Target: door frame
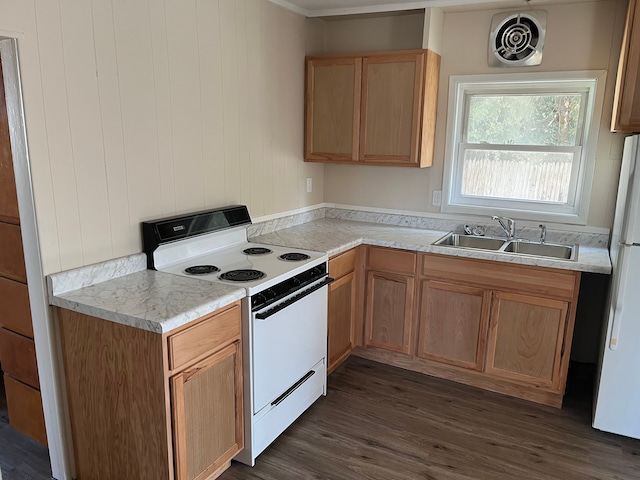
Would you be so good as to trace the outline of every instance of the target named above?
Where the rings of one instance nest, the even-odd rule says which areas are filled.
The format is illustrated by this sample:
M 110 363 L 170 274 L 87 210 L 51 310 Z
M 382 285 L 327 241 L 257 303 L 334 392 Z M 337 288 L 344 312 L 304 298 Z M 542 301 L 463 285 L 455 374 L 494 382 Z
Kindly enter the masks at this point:
M 64 394 L 64 385 L 58 345 L 59 336 L 47 298 L 47 288 L 42 264 L 28 149 L 18 54 L 18 43 L 16 39 L 3 36 L 0 31 L 0 60 L 2 64 L 11 145 L 17 193 L 25 262 L 40 386 L 52 473 L 53 477 L 59 480 L 71 480 L 73 473 L 71 454 L 68 417 Z

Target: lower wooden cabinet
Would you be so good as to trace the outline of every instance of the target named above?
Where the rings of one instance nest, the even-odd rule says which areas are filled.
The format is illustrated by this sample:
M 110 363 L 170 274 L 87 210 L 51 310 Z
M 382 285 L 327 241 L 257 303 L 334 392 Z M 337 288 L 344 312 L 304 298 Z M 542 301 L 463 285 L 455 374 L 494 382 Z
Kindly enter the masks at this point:
M 516 396 L 560 407 L 564 392 L 580 277 L 579 272 L 510 264 L 471 259 L 422 254 L 422 277 L 421 305 L 419 313 L 420 333 L 417 356 L 431 363 L 426 367 L 448 378 Z
M 359 246 L 333 257 L 329 261 L 329 274 L 335 281 L 328 286 L 328 357 L 327 374 L 332 373 L 350 354 L 356 343 L 355 335 L 357 324 L 356 315 L 359 310 L 358 303 L 359 284 L 361 277 L 357 271 L 358 259 L 361 251 Z
M 331 373 L 350 353 L 354 344 L 353 331 L 355 318 L 356 300 L 356 288 L 355 273 L 353 271 L 337 279 L 329 286 L 328 333 L 328 373 Z
M 421 280 L 421 300 L 419 322 L 419 337 L 417 357 L 433 360 L 476 370 L 482 370 L 484 362 L 485 346 L 491 297 L 491 292 L 486 289 L 431 280 Z
M 368 260 L 365 326 L 365 345 L 371 348 L 353 350 L 355 354 L 378 361 L 552 406 L 561 407 L 565 388 L 580 280 L 580 272 L 424 253 L 420 255 L 417 292 L 414 294 L 411 252 L 370 246 Z M 413 331 L 417 331 L 417 340 L 413 340 Z M 419 294 L 419 303 L 413 300 Z M 412 312 L 416 303 L 417 312 Z
M 412 323 L 414 296 L 414 277 L 385 272 L 369 271 L 367 275 L 367 287 L 365 325 L 365 345 L 380 348 L 405 354 L 409 354 L 411 350 L 413 328 Z
M 528 383 L 537 386 L 555 389 L 559 387 L 562 352 L 565 329 L 569 308 L 569 302 L 535 297 L 527 295 L 502 292 L 496 292 L 493 300 L 487 352 L 486 372 L 496 376 Z
M 413 323 L 414 311 L 416 253 L 412 252 L 382 247 L 368 247 L 366 261 L 366 292 L 364 325 L 365 329 L 364 345 L 407 355 L 412 354 L 414 338 L 414 327 Z
M 171 383 L 176 477 L 181 480 L 206 479 L 222 467 L 243 448 L 242 383 L 241 349 L 238 341 L 230 345 L 173 377 Z
M 160 334 L 62 309 L 57 309 L 59 321 L 77 479 L 123 479 L 186 480 L 214 478 L 224 470 L 243 445 L 241 314 L 241 305 L 237 302 L 168 334 Z M 213 330 L 217 335 L 192 335 Z

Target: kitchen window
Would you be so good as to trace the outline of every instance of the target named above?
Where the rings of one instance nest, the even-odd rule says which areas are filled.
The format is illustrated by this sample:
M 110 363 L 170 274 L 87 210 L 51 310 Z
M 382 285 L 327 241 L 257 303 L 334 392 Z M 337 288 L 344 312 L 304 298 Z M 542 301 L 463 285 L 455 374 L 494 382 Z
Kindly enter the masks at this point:
M 525 219 L 585 224 L 587 215 L 594 168 L 598 129 L 600 125 L 605 76 L 605 71 L 569 72 L 459 76 L 451 76 L 449 90 L 449 110 L 442 210 L 446 212 L 486 215 L 503 214 Z

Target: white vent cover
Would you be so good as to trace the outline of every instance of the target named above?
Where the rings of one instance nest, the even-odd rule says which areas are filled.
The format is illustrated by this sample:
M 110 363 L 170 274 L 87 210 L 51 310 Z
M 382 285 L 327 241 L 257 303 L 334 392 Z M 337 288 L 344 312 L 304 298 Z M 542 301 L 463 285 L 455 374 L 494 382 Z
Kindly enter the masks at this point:
M 542 64 L 542 49 L 544 44 L 546 29 L 546 12 L 540 11 L 495 14 L 492 20 L 489 42 L 489 66 L 496 67 L 503 67 L 532 66 Z

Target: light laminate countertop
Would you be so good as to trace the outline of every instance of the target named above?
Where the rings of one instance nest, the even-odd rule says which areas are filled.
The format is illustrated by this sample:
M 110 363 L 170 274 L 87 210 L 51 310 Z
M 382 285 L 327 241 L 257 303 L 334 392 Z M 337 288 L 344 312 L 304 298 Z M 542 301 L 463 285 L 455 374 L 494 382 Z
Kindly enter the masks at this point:
M 56 306 L 107 320 L 158 333 L 166 333 L 245 297 L 245 289 L 201 280 L 144 269 L 144 254 L 130 256 L 49 276 L 50 303 Z M 503 262 L 605 274 L 611 273 L 611 266 L 607 248 L 580 246 L 576 261 L 437 246 L 431 244 L 447 232 L 345 220 L 325 218 L 251 238 L 255 242 L 327 252 L 331 257 L 362 244 L 373 245 Z M 114 278 L 109 278 L 108 272 L 121 272 L 113 274 Z M 72 284 L 81 286 L 70 290 Z M 60 285 L 59 293 L 53 285 Z
M 255 242 L 327 252 L 330 257 L 341 253 L 361 244 L 375 245 L 402 249 L 495 261 L 595 273 L 610 274 L 611 266 L 608 250 L 601 247 L 579 246 L 577 260 L 572 261 L 543 257 L 432 245 L 432 243 L 449 232 L 419 229 L 408 227 L 325 218 L 255 237 L 249 239 Z
M 158 333 L 166 333 L 234 302 L 246 296 L 246 289 L 150 270 L 144 270 L 64 293 L 50 296 L 50 304 L 88 315 Z

